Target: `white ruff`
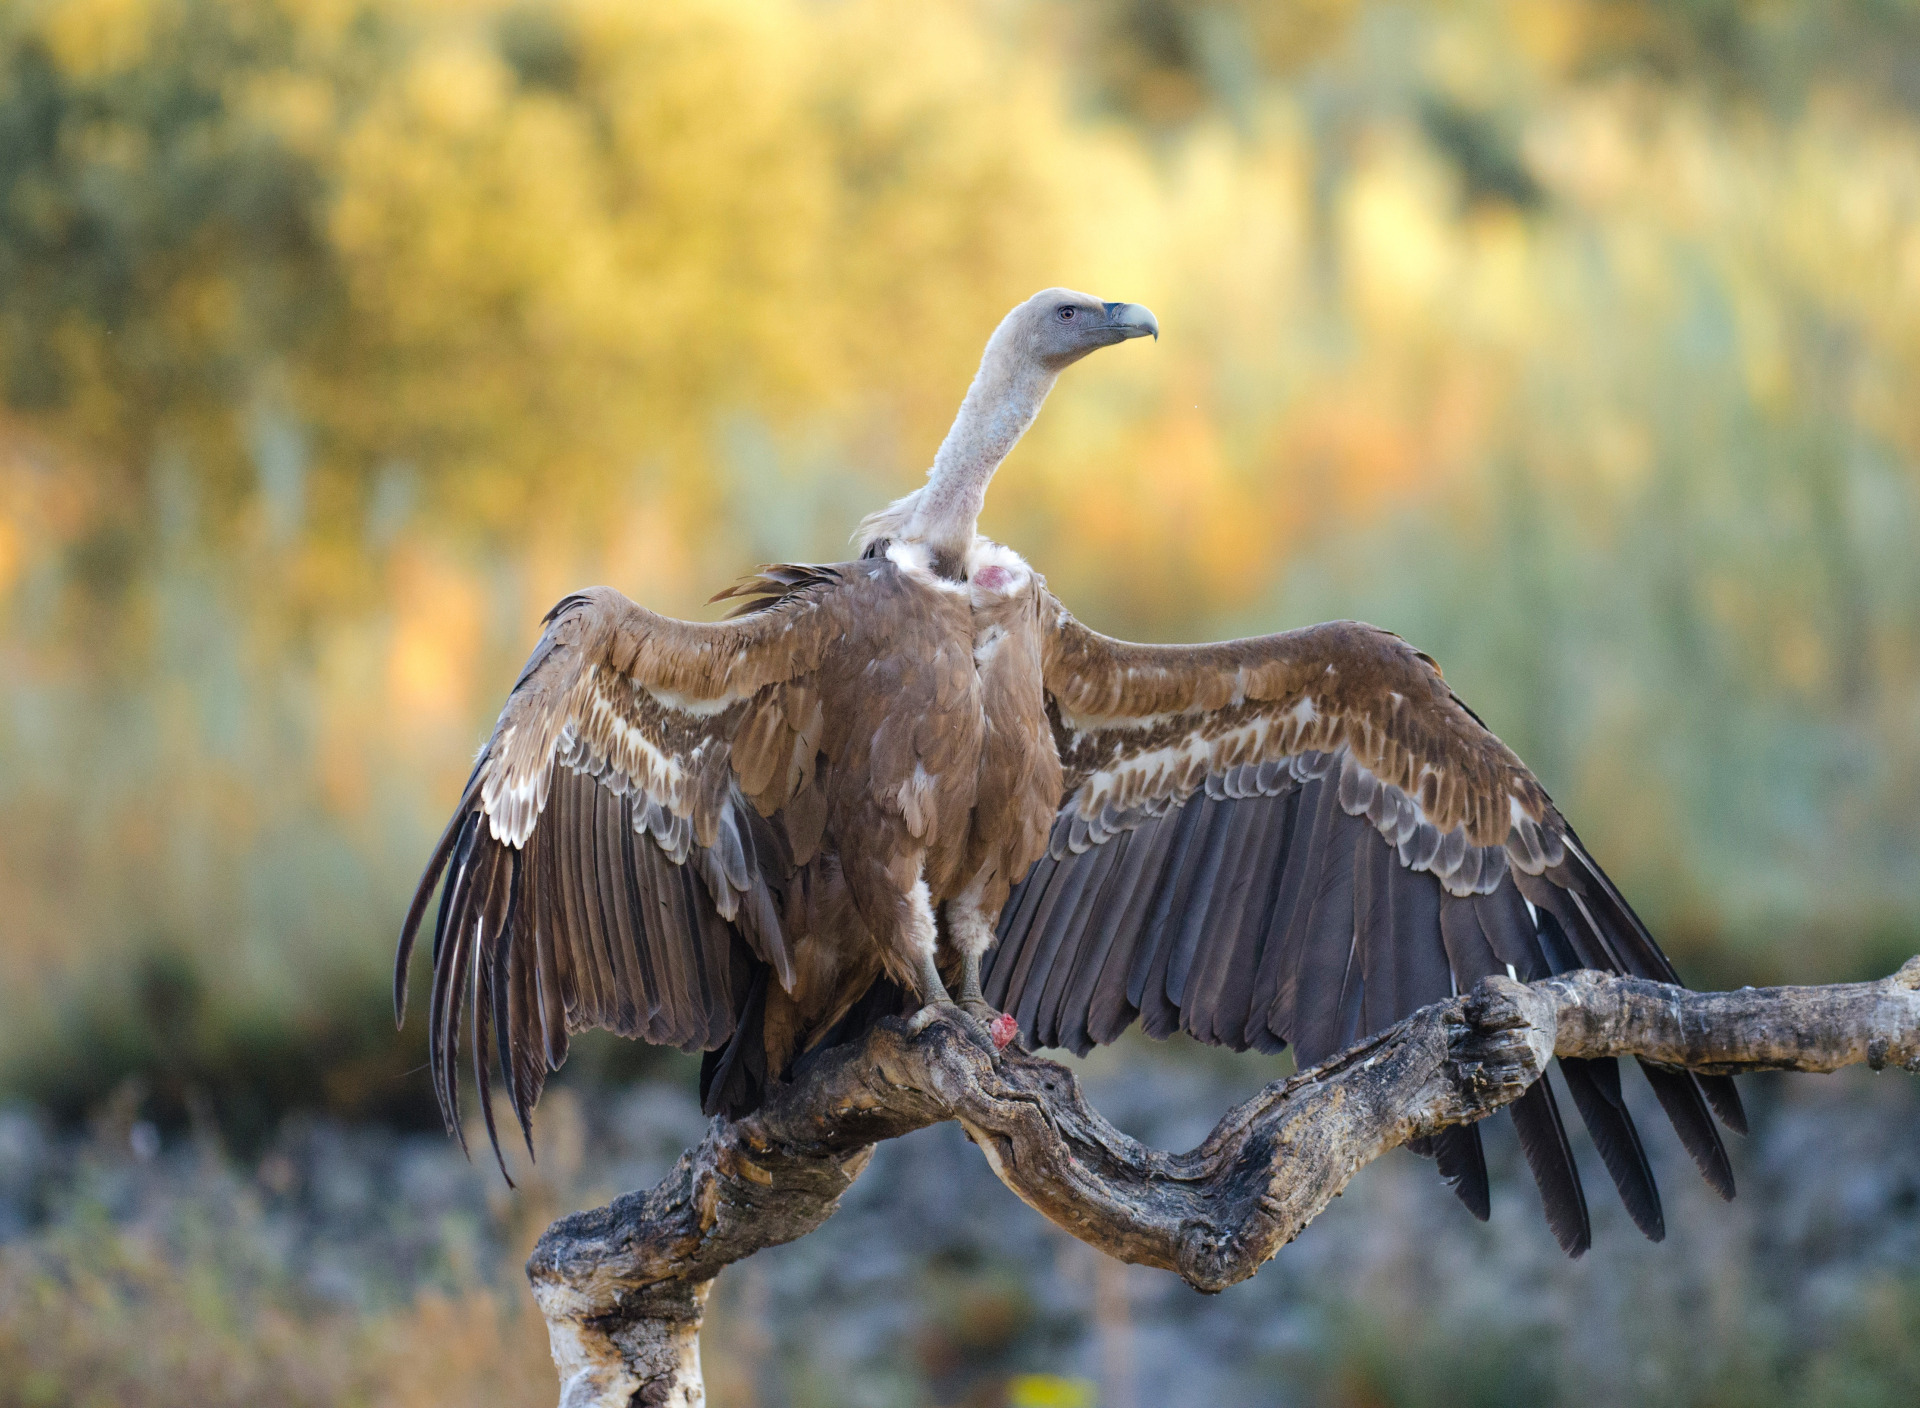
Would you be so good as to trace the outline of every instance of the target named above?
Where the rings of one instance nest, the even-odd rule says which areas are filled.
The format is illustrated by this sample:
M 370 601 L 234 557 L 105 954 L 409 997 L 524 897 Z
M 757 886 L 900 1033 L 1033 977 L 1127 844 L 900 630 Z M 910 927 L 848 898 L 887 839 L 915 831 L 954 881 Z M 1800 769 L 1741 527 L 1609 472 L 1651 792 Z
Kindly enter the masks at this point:
M 956 594 L 967 594 L 967 584 L 948 580 L 934 571 L 932 564 L 932 550 L 926 543 L 907 541 L 896 541 L 889 544 L 886 556 L 902 573 L 917 582 L 935 587 L 939 590 Z

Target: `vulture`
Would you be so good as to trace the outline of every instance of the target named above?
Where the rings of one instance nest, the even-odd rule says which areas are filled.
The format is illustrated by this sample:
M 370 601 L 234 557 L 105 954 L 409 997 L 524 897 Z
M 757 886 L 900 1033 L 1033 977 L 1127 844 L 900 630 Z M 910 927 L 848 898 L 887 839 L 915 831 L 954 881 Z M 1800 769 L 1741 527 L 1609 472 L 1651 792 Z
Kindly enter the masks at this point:
M 494 1059 L 530 1152 L 530 1111 L 574 1034 L 595 1027 L 704 1054 L 701 1097 L 709 1114 L 747 1112 L 800 1062 L 883 1015 L 940 1004 L 994 1036 L 1085 1053 L 1139 1022 L 1147 1034 L 1275 1053 L 1290 1043 L 1304 1068 L 1493 973 L 1530 980 L 1581 967 L 1677 982 L 1667 958 L 1529 770 L 1450 689 L 1433 659 L 1389 632 L 1349 620 L 1213 645 L 1144 645 L 1110 638 L 1079 623 L 1020 555 L 975 531 L 988 483 L 1067 367 L 1096 350 L 1160 332 L 1148 309 L 1055 287 L 1019 304 L 997 327 L 924 485 L 862 522 L 855 561 L 767 567 L 714 598 L 734 603 L 727 620 L 697 624 L 656 615 L 604 586 L 571 594 L 554 606 L 419 882 L 399 938 L 394 1001 L 403 1020 L 409 956 L 436 891 L 428 1014 L 431 1078 L 451 1132 L 460 1133 L 458 1060 L 464 1011 L 482 1110 L 499 1157 L 489 1086 Z M 1614 1061 L 1560 1060 L 1557 1071 L 1633 1221 L 1652 1239 L 1664 1235 L 1662 1206 Z M 1576 1256 L 1591 1243 L 1589 1212 L 1555 1088 L 1543 1078 L 1509 1109 L 1557 1241 Z M 1642 1063 L 1645 1079 L 1709 1184 L 1731 1198 L 1732 1172 L 1713 1117 L 1738 1132 L 1745 1120 L 1731 1080 Z M 1488 1177 L 1479 1128 L 1465 1125 L 1420 1142 L 1470 1211 L 1488 1217 Z

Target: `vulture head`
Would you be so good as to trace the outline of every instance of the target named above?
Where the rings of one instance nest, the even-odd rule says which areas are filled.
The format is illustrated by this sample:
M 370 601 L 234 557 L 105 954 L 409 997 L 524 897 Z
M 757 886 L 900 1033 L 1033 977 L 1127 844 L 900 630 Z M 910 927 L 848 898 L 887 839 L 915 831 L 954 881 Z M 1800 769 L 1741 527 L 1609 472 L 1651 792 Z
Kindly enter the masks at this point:
M 1157 319 L 1145 306 L 1122 302 L 1105 302 L 1090 295 L 1063 288 L 1052 288 L 1038 293 L 1010 313 L 995 336 L 995 343 L 1005 334 L 1020 353 L 1053 375 L 1095 350 L 1140 336 L 1158 337 Z
M 1063 287 L 1040 291 L 1007 314 L 988 341 L 978 371 L 930 470 L 927 485 L 864 519 L 855 540 L 864 556 L 882 543 L 921 544 L 940 575 L 963 580 L 987 486 L 995 470 L 1029 427 L 1061 371 L 1095 350 L 1142 336 L 1158 337 L 1159 327 L 1151 311 L 1137 304 L 1107 301 Z

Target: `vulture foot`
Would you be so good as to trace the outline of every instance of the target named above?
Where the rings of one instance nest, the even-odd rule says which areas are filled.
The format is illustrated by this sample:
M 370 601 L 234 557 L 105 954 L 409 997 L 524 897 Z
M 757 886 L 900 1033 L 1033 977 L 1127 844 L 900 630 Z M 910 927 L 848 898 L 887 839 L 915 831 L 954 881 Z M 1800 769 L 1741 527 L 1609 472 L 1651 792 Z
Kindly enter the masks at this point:
M 1010 1014 L 996 1008 L 983 997 L 979 976 L 978 959 L 968 962 L 957 1001 L 958 1005 L 985 1028 L 996 1051 L 1002 1051 L 1020 1036 L 1018 1021 Z
M 976 1042 L 996 1052 L 1004 1050 L 1008 1040 L 1001 1040 L 998 1022 L 1002 1020 L 1011 1025 L 1013 1020 L 986 1007 L 987 1017 L 977 1015 L 970 1004 L 959 1004 L 947 998 L 928 1003 L 912 1015 L 907 1024 L 908 1036 L 918 1036 L 937 1019 L 944 1018 L 954 1022 Z M 1018 1035 L 1016 1025 L 1012 1034 Z
M 1510 979 L 1486 978 L 1467 995 L 1461 1011 L 1462 1024 L 1452 1029 L 1448 1065 L 1453 1079 L 1476 1099 L 1492 1094 L 1498 1103 L 1506 1103 L 1539 1079 L 1553 1055 L 1554 1027 L 1553 1013 L 1524 986 Z

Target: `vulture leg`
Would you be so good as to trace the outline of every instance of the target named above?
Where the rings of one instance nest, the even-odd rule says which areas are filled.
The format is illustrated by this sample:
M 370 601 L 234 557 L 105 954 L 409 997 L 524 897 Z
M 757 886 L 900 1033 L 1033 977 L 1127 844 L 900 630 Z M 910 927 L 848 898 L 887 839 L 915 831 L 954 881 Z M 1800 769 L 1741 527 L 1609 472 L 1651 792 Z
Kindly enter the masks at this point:
M 883 963 L 890 974 L 910 987 L 923 1008 L 954 1004 L 937 965 L 937 923 L 924 881 L 905 894 L 891 896 L 871 914 L 862 911 L 880 942 Z M 860 893 L 856 886 L 856 904 Z
M 895 950 L 905 949 L 903 956 L 912 966 L 912 985 L 922 1006 L 910 1023 L 910 1030 L 917 1033 L 938 1014 L 943 1013 L 958 1020 L 983 1042 L 993 1042 L 993 1033 L 987 1022 L 966 1007 L 956 1003 L 940 973 L 936 955 L 938 926 L 923 882 L 908 898 L 908 919 Z M 969 963 L 968 975 L 974 994 L 979 992 L 978 956 Z
M 995 938 L 995 916 L 984 913 L 964 896 L 944 906 L 947 939 L 961 957 L 962 969 L 959 989 L 956 999 L 959 1006 L 981 1022 L 991 1024 L 1001 1015 L 984 996 L 981 975 L 982 958 Z
M 923 1007 L 952 1006 L 954 1002 L 941 976 L 931 951 L 916 953 L 915 989 Z

